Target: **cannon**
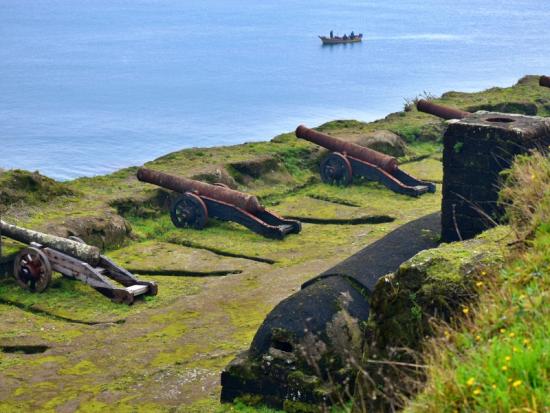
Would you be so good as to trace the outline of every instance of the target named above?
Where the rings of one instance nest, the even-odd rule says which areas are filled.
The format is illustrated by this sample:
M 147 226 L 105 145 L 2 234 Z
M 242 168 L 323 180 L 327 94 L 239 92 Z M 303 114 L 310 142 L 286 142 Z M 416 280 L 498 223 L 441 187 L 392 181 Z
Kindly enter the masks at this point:
M 67 277 L 79 280 L 89 285 L 116 303 L 132 304 L 136 296 L 143 295 L 156 295 L 158 290 L 155 282 L 142 281 L 101 254 L 98 248 L 86 244 L 77 237 L 64 238 L 38 232 L 6 223 L 0 219 L 0 234 L 28 245 L 17 254 L 14 261 L 13 274 L 19 286 L 31 292 L 41 293 L 50 285 L 53 270 Z M 114 284 L 111 280 L 115 281 L 123 287 Z
M 542 86 L 549 88 L 550 88 L 550 77 L 548 76 L 541 76 L 539 80 L 539 85 Z
M 297 137 L 314 143 L 328 149 L 332 152 L 320 162 L 320 175 L 323 182 L 327 183 L 347 186 L 351 184 L 354 177 L 363 177 L 369 180 L 378 181 L 395 192 L 411 196 L 418 196 L 427 192 L 435 192 L 436 188 L 435 184 L 416 179 L 400 169 L 395 158 L 365 147 L 350 142 L 346 142 L 300 125 L 295 132 Z
M 204 229 L 210 216 L 219 220 L 236 222 L 261 235 L 269 238 L 282 239 L 288 234 L 301 232 L 301 222 L 294 220 L 285 219 L 265 209 L 255 196 L 231 189 L 222 184 L 210 184 L 190 179 L 175 176 L 144 168 L 140 168 L 137 173 L 138 180 L 172 190 L 181 194 L 171 203 L 170 216 L 174 225 L 179 228 L 186 227 L 198 229 Z
M 466 111 L 442 105 L 436 104 L 426 100 L 422 99 L 417 102 L 416 106 L 419 111 L 426 113 L 431 114 L 446 120 L 455 119 L 462 119 L 472 114 Z

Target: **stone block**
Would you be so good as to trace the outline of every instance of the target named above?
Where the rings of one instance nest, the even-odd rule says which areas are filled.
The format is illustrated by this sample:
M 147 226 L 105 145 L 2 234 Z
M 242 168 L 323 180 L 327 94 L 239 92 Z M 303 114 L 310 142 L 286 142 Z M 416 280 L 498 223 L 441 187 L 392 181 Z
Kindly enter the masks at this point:
M 498 206 L 498 192 L 502 183 L 501 172 L 505 169 L 509 168 L 516 156 L 538 148 L 547 150 L 550 143 L 550 119 L 538 117 L 488 112 L 478 112 L 461 120 L 452 122 L 447 129 L 444 139 L 443 165 L 444 169 L 442 210 L 442 240 L 448 242 L 470 238 L 487 229 L 492 220 L 499 222 L 503 217 L 503 209 Z

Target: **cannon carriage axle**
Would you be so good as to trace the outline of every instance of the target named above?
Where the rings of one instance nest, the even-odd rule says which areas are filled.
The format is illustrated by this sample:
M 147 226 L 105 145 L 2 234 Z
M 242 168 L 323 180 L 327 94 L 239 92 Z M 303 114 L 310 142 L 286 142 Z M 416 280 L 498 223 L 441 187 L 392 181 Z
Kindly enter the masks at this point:
M 340 140 L 313 130 L 301 125 L 296 130 L 297 137 L 314 143 L 333 151 L 320 162 L 320 174 L 322 181 L 326 183 L 347 186 L 353 182 L 354 177 L 361 177 L 373 181 L 379 182 L 394 192 L 410 196 L 418 196 L 428 192 L 435 192 L 436 188 L 435 184 L 417 179 L 400 169 L 395 158 L 356 144 Z
M 225 221 L 235 222 L 267 238 L 282 239 L 289 234 L 301 232 L 301 222 L 294 220 L 286 219 L 271 212 L 262 207 L 256 197 L 229 188 L 222 184 L 209 184 L 189 179 L 173 176 L 141 167 L 138 171 L 137 176 L 140 181 L 151 183 L 177 192 L 182 194 L 172 202 L 170 213 L 171 219 L 174 225 L 179 228 L 186 228 L 204 229 L 210 217 Z

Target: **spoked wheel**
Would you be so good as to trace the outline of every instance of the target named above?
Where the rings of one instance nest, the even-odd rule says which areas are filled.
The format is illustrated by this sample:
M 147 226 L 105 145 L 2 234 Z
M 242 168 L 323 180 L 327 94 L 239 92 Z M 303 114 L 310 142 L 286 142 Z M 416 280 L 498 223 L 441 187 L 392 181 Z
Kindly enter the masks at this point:
M 41 292 L 45 290 L 51 281 L 52 273 L 51 265 L 46 255 L 40 250 L 32 246 L 21 251 L 17 256 L 15 260 L 14 273 L 17 283 L 23 288 L 33 292 Z
M 352 168 L 348 159 L 343 155 L 339 153 L 331 153 L 320 163 L 320 173 L 322 181 L 326 183 L 346 186 L 352 183 Z
M 205 226 L 208 220 L 208 213 L 207 208 L 203 200 L 198 195 L 191 193 L 186 193 L 178 198 L 174 203 L 171 210 L 171 218 L 174 225 L 179 228 L 186 227 L 201 229 Z

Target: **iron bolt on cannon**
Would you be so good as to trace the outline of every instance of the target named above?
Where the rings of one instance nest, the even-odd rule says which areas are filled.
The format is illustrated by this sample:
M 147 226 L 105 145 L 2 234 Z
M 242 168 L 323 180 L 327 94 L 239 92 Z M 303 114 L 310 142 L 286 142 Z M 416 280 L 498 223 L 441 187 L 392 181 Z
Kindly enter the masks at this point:
M 541 76 L 539 80 L 539 85 L 545 87 L 550 88 L 550 77 L 548 76 Z
M 173 224 L 177 227 L 189 227 L 197 229 L 204 228 L 210 216 L 225 221 L 232 221 L 240 224 L 259 234 L 269 238 L 282 239 L 288 234 L 301 232 L 301 225 L 299 221 L 286 219 L 266 210 L 259 202 L 255 196 L 231 189 L 222 184 L 210 184 L 186 178 L 174 176 L 144 168 L 140 168 L 137 173 L 138 180 L 156 185 L 182 194 L 172 204 L 170 213 Z
M 399 169 L 396 159 L 392 157 L 371 149 L 350 142 L 346 142 L 300 125 L 296 130 L 297 137 L 317 144 L 332 151 L 326 158 L 321 161 L 320 168 L 321 179 L 326 183 L 343 185 L 347 186 L 351 184 L 354 176 L 358 176 L 381 183 L 395 192 L 411 196 L 418 196 L 427 192 L 435 192 L 436 186 L 432 183 L 419 180 Z
M 131 304 L 138 295 L 156 295 L 158 290 L 156 283 L 138 280 L 133 274 L 118 266 L 106 257 L 101 254 L 98 248 L 86 244 L 80 239 L 74 236 L 67 239 L 26 229 L 12 225 L 0 220 L 0 226 L 1 234 L 15 240 L 29 245 L 17 254 L 14 264 L 14 275 L 18 284 L 23 288 L 32 292 L 43 292 L 51 282 L 52 272 L 56 271 L 68 277 L 77 279 L 91 286 L 98 291 L 118 303 Z M 123 288 L 116 286 L 111 280 L 121 284 Z

